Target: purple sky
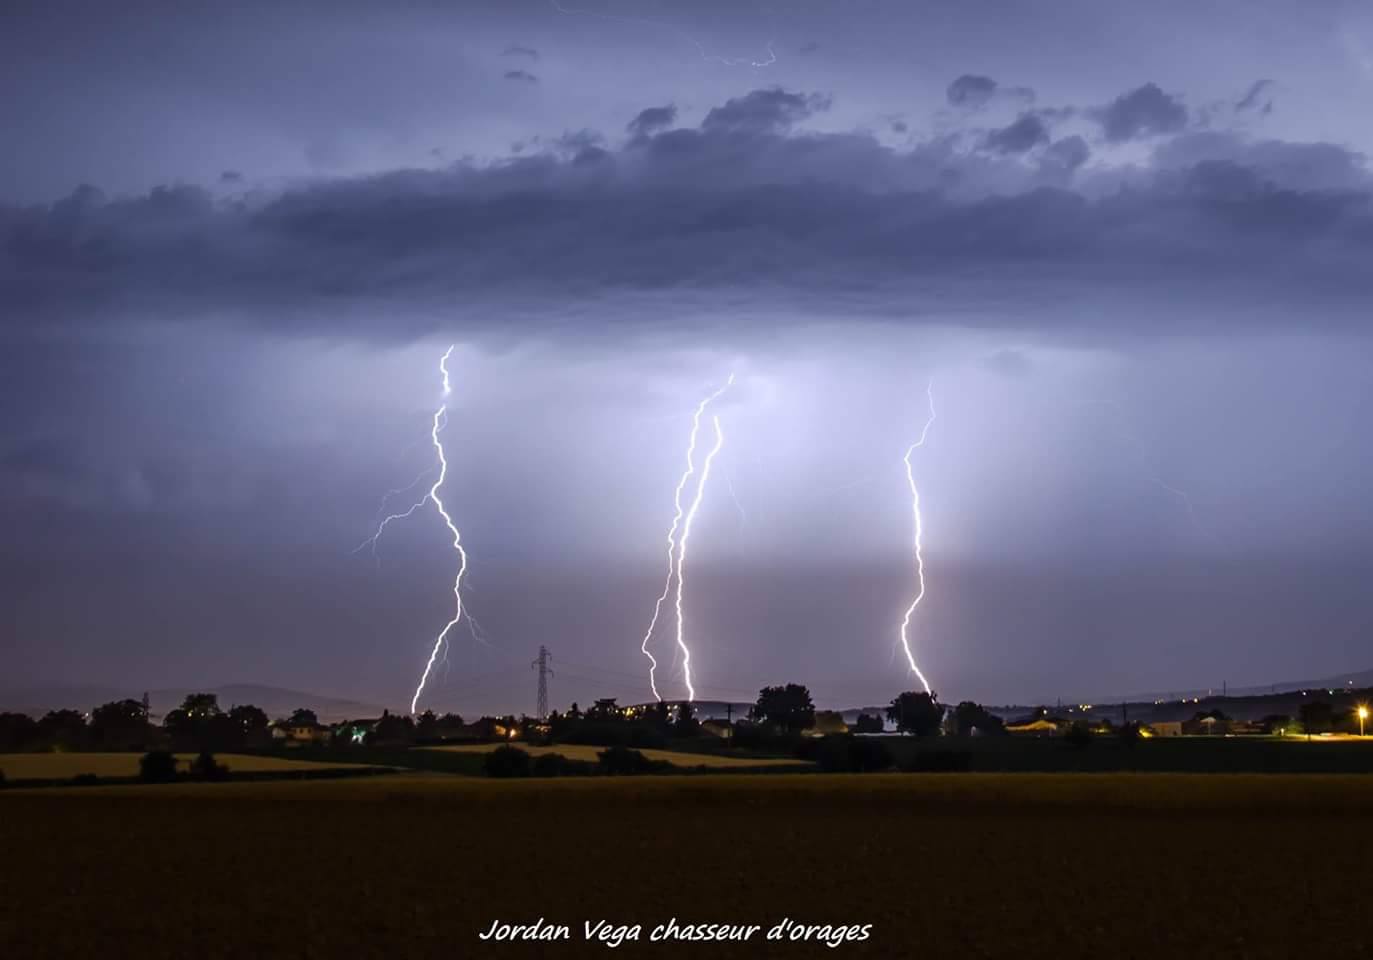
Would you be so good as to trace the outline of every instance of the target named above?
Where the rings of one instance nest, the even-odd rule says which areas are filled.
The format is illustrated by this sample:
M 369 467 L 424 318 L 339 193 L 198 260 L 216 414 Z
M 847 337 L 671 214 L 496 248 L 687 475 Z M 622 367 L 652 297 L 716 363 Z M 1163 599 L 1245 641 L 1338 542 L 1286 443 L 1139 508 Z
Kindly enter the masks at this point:
M 376 554 L 350 552 L 370 533 L 382 495 L 431 465 L 428 422 L 439 399 L 438 356 L 455 343 L 445 496 L 471 555 L 467 597 L 482 639 L 461 628 L 425 703 L 466 713 L 534 709 L 530 661 L 544 643 L 554 652 L 553 701 L 648 697 L 640 640 L 661 584 L 665 536 L 694 404 L 734 371 L 738 384 L 717 406 L 728 436 L 693 534 L 687 610 L 698 696 L 747 700 L 763 683 L 805 681 L 826 707 L 883 702 L 912 683 L 893 644 L 915 578 L 902 454 L 921 428 L 931 379 L 940 416 L 915 462 L 924 511 L 928 593 L 911 627 L 918 661 L 943 699 L 1036 700 L 1311 677 L 1371 667 L 1373 380 L 1367 328 L 1372 293 L 1373 12 L 1358 2 L 687 2 L 613 0 L 384 4 L 20 3 L 6 7 L 0 49 L 0 128 L 11 132 L 0 168 L 0 690 L 70 683 L 141 689 L 256 681 L 406 707 L 434 635 L 450 614 L 454 554 L 432 509 L 388 531 Z

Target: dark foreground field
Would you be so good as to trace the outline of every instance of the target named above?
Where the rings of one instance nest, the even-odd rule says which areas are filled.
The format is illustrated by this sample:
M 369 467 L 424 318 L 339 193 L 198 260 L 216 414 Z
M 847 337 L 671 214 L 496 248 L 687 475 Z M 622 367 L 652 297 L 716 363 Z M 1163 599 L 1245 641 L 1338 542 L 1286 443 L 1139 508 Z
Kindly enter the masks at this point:
M 715 776 L 508 782 L 412 777 L 352 781 L 10 791 L 0 796 L 0 957 L 384 956 L 415 957 L 670 955 L 816 957 L 1275 957 L 1373 954 L 1373 778 L 1321 776 L 987 775 L 790 776 Z M 740 945 L 649 944 L 652 928 L 673 918 L 687 922 L 872 924 L 869 940 L 839 946 L 754 939 Z M 530 922 L 539 917 L 572 926 L 572 941 L 544 946 L 482 943 L 477 936 L 496 920 Z M 614 949 L 582 940 L 582 921 L 644 924 L 643 939 Z

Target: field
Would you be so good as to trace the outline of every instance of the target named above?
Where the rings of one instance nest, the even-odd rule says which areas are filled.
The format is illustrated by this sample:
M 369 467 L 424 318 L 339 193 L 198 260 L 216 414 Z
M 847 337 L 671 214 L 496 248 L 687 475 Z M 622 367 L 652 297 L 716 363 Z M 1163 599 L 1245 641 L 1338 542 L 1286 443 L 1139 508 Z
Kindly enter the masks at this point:
M 86 773 L 101 777 L 137 777 L 141 754 L 128 752 L 118 753 L 0 753 L 0 769 L 10 781 L 33 779 L 67 779 Z M 340 764 L 326 764 L 275 757 L 232 754 L 216 755 L 217 762 L 228 766 L 232 772 L 247 773 L 316 770 Z M 177 754 L 179 768 L 184 772 L 196 754 Z
M 890 775 L 863 776 L 712 775 L 517 781 L 402 775 L 366 780 L 11 790 L 0 794 L 0 956 L 140 955 L 470 957 L 605 956 L 606 946 L 582 941 L 582 920 L 645 924 L 641 943 L 626 943 L 611 954 L 809 957 L 1284 957 L 1325 953 L 1359 957 L 1373 951 L 1367 904 L 1373 896 L 1373 777 L 1313 775 Z M 839 946 L 764 940 L 683 948 L 647 942 L 653 927 L 674 917 L 684 922 L 872 924 L 869 940 Z M 477 937 L 497 920 L 529 923 L 540 917 L 572 927 L 570 943 L 486 944 Z
M 775 767 L 804 768 L 811 765 L 794 759 L 782 758 L 753 758 L 724 755 L 691 753 L 654 749 L 639 748 L 638 752 L 654 762 L 666 762 L 675 766 L 691 768 L 702 767 L 721 769 Z M 548 754 L 560 754 L 568 759 L 596 763 L 599 753 L 607 749 L 602 746 L 561 744 L 540 747 L 517 742 L 517 747 L 533 756 Z M 467 744 L 462 745 L 420 748 L 447 753 L 486 754 L 497 748 L 500 744 Z

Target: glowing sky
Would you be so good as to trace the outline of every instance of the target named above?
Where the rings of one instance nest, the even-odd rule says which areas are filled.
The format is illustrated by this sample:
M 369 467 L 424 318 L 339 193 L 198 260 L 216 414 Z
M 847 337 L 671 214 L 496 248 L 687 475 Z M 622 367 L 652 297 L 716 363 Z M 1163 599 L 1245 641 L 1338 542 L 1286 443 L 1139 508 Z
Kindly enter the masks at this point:
M 712 408 L 728 435 L 691 536 L 692 675 L 700 697 L 750 699 L 762 683 L 807 682 L 823 706 L 884 702 L 910 686 L 893 633 L 911 596 L 910 501 L 902 457 L 927 417 L 926 382 L 937 380 L 939 420 L 917 461 L 928 591 L 911 626 L 919 663 L 943 699 L 1026 700 L 1305 678 L 1371 667 L 1373 358 L 1366 331 L 1372 294 L 1373 17 L 1362 3 L 845 2 L 705 3 L 586 0 L 595 17 L 515 1 L 459 4 L 18 4 L 0 34 L 0 123 L 15 136 L 0 155 L 0 461 L 0 690 L 75 682 L 131 689 L 256 681 L 404 706 L 452 604 L 453 544 L 434 517 L 388 530 L 377 554 L 349 552 L 372 532 L 379 497 L 430 463 L 435 360 L 451 342 L 445 501 L 470 553 L 465 599 L 485 642 L 461 628 L 431 683 L 436 708 L 533 710 L 531 659 L 543 643 L 554 653 L 553 703 L 650 697 L 640 639 L 662 582 L 663 539 L 693 408 L 732 371 L 737 383 Z

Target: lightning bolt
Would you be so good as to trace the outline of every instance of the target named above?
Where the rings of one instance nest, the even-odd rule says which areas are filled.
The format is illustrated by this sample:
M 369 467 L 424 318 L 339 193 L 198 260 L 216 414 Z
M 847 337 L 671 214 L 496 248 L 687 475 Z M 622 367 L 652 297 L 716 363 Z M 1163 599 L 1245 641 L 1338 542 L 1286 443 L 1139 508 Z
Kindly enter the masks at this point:
M 774 47 L 773 41 L 769 40 L 766 45 L 767 58 L 757 60 L 750 58 L 730 58 L 709 54 L 702 43 L 679 26 L 668 22 L 605 13 L 597 11 L 566 7 L 558 0 L 550 0 L 551 6 L 560 14 L 572 16 L 584 16 L 613 22 L 671 30 L 695 47 L 703 61 L 730 67 L 746 66 L 753 68 L 763 68 L 771 65 L 778 60 Z
M 712 421 L 715 433 L 715 443 L 705 458 L 694 498 L 684 522 L 677 557 L 675 602 L 677 627 L 676 638 L 677 646 L 682 655 L 682 665 L 689 701 L 695 701 L 695 692 L 691 681 L 690 660 L 690 651 L 685 641 L 685 627 L 683 605 L 684 572 L 688 541 L 694 520 L 701 503 L 714 459 L 723 445 L 724 437 L 718 416 L 713 416 Z
M 678 582 L 677 602 L 679 647 L 685 650 L 680 602 L 681 581 L 679 571 L 677 533 L 685 514 L 682 505 L 682 495 L 688 481 L 695 472 L 694 457 L 701 417 L 708 406 L 734 383 L 735 375 L 731 373 L 725 385 L 703 399 L 698 405 L 693 415 L 686 454 L 686 469 L 675 488 L 674 497 L 674 516 L 667 537 L 667 572 L 663 591 L 655 602 L 652 616 L 641 644 L 641 651 L 650 661 L 649 680 L 655 700 L 663 700 L 656 686 L 657 660 L 647 648 L 656 627 L 663 604 L 671 592 L 675 574 Z M 708 457 L 704 472 L 708 472 L 709 464 L 722 441 L 717 418 L 716 422 L 717 444 Z M 704 489 L 704 477 L 698 487 L 692 510 L 693 517 Z M 688 672 L 688 689 L 691 689 Z
M 445 649 L 446 636 L 462 617 L 461 581 L 467 566 L 467 554 L 461 543 L 460 533 L 438 493 L 446 478 L 448 463 L 443 445 L 440 439 L 440 432 L 447 422 L 447 399 L 451 391 L 447 362 L 454 348 L 451 344 L 439 363 L 443 381 L 442 400 L 433 417 L 430 434 L 440 467 L 438 476 L 428 492 L 427 499 L 433 502 L 453 538 L 453 547 L 459 558 L 459 565 L 455 576 L 453 590 L 455 605 L 454 615 L 437 635 L 429 657 L 412 699 L 411 712 L 415 714 L 418 703 L 440 651 Z
M 906 610 L 900 626 L 900 642 L 911 670 L 919 679 L 926 693 L 931 693 L 931 686 L 917 665 L 911 649 L 908 635 L 910 622 L 925 593 L 925 581 L 922 548 L 922 535 L 923 529 L 918 488 L 915 480 L 911 458 L 915 450 L 923 447 L 936 415 L 931 381 L 927 386 L 927 394 L 929 405 L 929 416 L 920 434 L 919 439 L 908 448 L 904 457 L 905 471 L 912 498 L 914 526 L 914 553 L 918 586 L 915 596 Z

